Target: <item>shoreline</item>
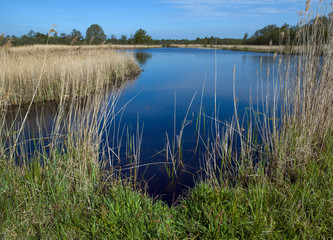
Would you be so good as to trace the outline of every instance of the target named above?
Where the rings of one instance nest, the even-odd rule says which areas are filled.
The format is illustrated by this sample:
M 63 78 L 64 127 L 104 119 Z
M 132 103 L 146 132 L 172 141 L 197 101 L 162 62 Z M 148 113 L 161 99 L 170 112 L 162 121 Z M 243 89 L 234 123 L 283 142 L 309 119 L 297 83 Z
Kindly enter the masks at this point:
M 127 147 L 134 171 L 126 178 L 119 169 L 103 169 L 99 159 L 101 152 L 101 133 L 112 133 L 116 140 L 121 125 L 115 118 L 120 111 L 101 112 L 103 117 L 99 118 L 98 104 L 105 99 L 93 98 L 89 100 L 95 107 L 88 107 L 83 101 L 79 107 L 72 104 L 68 118 L 66 105 L 61 106 L 62 115 L 51 136 L 46 142 L 38 143 L 40 138 L 29 139 L 36 147 L 36 154 L 31 159 L 25 141 L 16 141 L 26 132 L 19 126 L 7 127 L 4 123 L 0 128 L 1 135 L 0 162 L 0 238 L 86 238 L 105 238 L 109 239 L 134 238 L 178 239 L 195 238 L 201 239 L 244 238 L 254 239 L 261 238 L 329 238 L 332 234 L 332 220 L 331 213 L 333 156 L 333 133 L 331 121 L 332 113 L 330 93 L 331 88 L 330 57 L 322 69 L 315 54 L 305 60 L 304 66 L 309 66 L 307 74 L 302 80 L 305 84 L 290 84 L 304 76 L 303 65 L 297 68 L 294 76 L 288 74 L 289 64 L 277 69 L 285 86 L 295 86 L 286 97 L 288 106 L 302 109 L 303 101 L 294 102 L 292 96 L 302 94 L 298 99 L 304 100 L 308 110 L 297 115 L 289 111 L 270 118 L 271 105 L 263 105 L 268 117 L 258 122 L 258 126 L 266 126 L 280 118 L 287 119 L 286 125 L 271 132 L 264 129 L 260 136 L 269 136 L 267 144 L 257 145 L 255 131 L 243 132 L 242 138 L 252 145 L 245 145 L 244 157 L 234 158 L 238 135 L 240 117 L 231 123 L 217 122 L 227 129 L 220 131 L 218 127 L 211 135 L 201 136 L 204 143 L 202 172 L 206 172 L 205 180 L 196 179 L 196 186 L 187 191 L 170 206 L 153 196 L 149 196 L 144 187 L 140 188 L 135 169 L 139 167 L 140 153 L 135 147 Z M 93 46 L 82 47 L 74 46 L 63 50 L 63 54 L 71 54 L 76 59 L 66 62 L 61 58 L 54 67 L 60 65 L 61 74 L 53 74 L 52 68 L 43 70 L 47 76 L 60 78 L 63 84 L 69 84 L 67 94 L 71 93 L 69 80 L 87 66 L 94 70 L 94 61 L 100 61 L 102 55 L 90 56 L 92 61 L 87 63 L 78 56 L 85 56 L 85 48 L 89 53 Z M 140 145 L 140 131 L 132 135 L 124 126 L 123 131 L 131 146 Z M 174 169 L 182 163 L 181 146 L 174 155 Z M 116 153 L 121 146 L 111 144 L 109 148 L 118 160 L 121 156 Z M 81 76 L 102 80 L 97 74 L 87 75 L 85 70 L 77 79 Z M 33 53 L 16 49 L 23 59 Z M 224 164 L 214 170 L 214 164 L 220 157 Z M 116 94 L 108 104 L 115 107 L 118 102 Z M 93 45 L 102 53 L 111 48 Z M 93 82 L 88 86 L 85 81 L 80 87 L 93 86 L 104 87 Z M 23 67 L 24 62 L 11 65 L 18 72 L 17 66 Z M 6 111 L 1 111 L 0 117 L 5 120 Z M 177 178 L 179 172 L 171 172 L 170 176 Z M 127 71 L 114 73 L 120 78 Z M 40 69 L 31 78 L 42 75 Z M 111 59 L 107 55 L 104 62 L 109 63 Z M 25 160 L 23 165 L 17 164 L 18 160 Z M 7 147 L 7 143 L 15 142 L 15 145 Z M 101 71 L 109 66 L 100 65 Z M 260 149 L 265 149 L 264 153 L 257 154 Z M 168 142 L 165 149 L 172 149 Z M 28 77 L 27 72 L 20 83 Z M 36 68 L 42 66 L 38 60 Z M 313 84 L 315 78 L 319 86 Z M 106 122 L 109 117 L 113 122 Z
M 279 46 L 273 45 L 275 46 L 263 45 L 209 45 L 205 46 L 200 44 L 196 44 L 182 45 L 172 44 L 169 46 L 177 48 L 188 48 L 209 49 L 218 49 L 234 51 L 254 52 L 267 53 L 281 53 L 285 52 L 285 47 L 283 46 Z
M 285 51 L 285 46 L 279 46 L 273 45 L 275 46 L 263 45 L 209 45 L 205 46 L 201 44 L 188 44 L 190 45 L 182 44 L 171 44 L 167 46 L 159 45 L 109 45 L 109 47 L 115 49 L 119 50 L 126 49 L 142 49 L 163 48 L 187 48 L 208 49 L 218 49 L 234 51 L 254 52 L 265 53 L 284 53 Z
M 143 49 L 166 48 L 187 48 L 208 49 L 218 49 L 234 51 L 254 52 L 269 53 L 285 53 L 285 46 L 280 46 L 272 45 L 274 46 L 264 45 L 209 45 L 205 46 L 201 44 L 171 44 L 166 46 L 162 45 L 132 45 L 108 44 L 106 45 L 48 45 L 48 48 L 53 50 L 57 50 L 65 48 L 68 50 L 79 50 L 79 49 L 83 50 L 94 49 L 94 50 L 99 49 L 109 49 L 116 50 Z M 40 50 L 44 49 L 47 45 L 41 44 L 43 45 L 38 45 L 21 46 L 13 47 L 9 49 L 16 51 L 22 48 L 31 48 L 31 50 L 41 49 Z

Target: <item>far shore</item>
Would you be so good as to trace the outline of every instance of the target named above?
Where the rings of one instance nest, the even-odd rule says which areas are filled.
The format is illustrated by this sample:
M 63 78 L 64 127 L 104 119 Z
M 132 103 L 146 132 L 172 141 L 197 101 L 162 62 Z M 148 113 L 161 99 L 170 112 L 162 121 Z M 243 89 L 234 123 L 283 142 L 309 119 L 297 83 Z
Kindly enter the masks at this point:
M 268 53 L 281 53 L 285 52 L 285 46 L 269 45 L 213 45 L 191 44 L 181 44 L 159 45 L 142 45 L 144 44 L 136 45 L 132 45 L 110 44 L 103 45 L 66 45 L 66 49 L 97 49 L 95 48 L 103 49 L 103 48 L 119 50 L 134 49 L 144 49 L 161 48 L 165 47 L 178 48 L 187 48 L 210 49 L 219 49 L 235 51 L 257 52 Z M 22 46 L 11 48 L 17 50 L 24 48 L 25 50 L 27 47 L 33 49 L 43 49 L 46 45 L 41 45 Z M 49 45 L 49 48 L 54 49 L 63 49 L 64 45 Z
M 200 44 L 171 44 L 166 46 L 160 45 L 108 45 L 112 48 L 117 49 L 137 49 L 158 48 L 166 47 L 177 48 L 188 48 L 209 49 L 219 49 L 235 51 L 255 52 L 268 53 L 283 53 L 285 50 L 285 46 L 269 45 L 205 45 L 207 46 Z
M 201 44 L 178 45 L 172 44 L 171 47 L 186 48 L 190 48 L 215 49 L 215 48 L 219 49 L 237 51 L 255 52 L 272 53 L 277 53 L 284 52 L 284 46 L 270 45 L 209 45 L 205 46 Z
M 278 52 L 279 53 L 284 52 L 284 46 L 268 45 L 207 45 L 205 46 L 201 44 L 171 44 L 166 47 L 177 48 L 189 48 L 210 49 L 215 49 L 215 48 L 219 49 L 235 51 L 257 52 L 270 53 L 274 53 Z M 108 45 L 112 48 L 117 49 L 138 49 L 157 48 L 161 48 L 166 46 L 160 45 Z

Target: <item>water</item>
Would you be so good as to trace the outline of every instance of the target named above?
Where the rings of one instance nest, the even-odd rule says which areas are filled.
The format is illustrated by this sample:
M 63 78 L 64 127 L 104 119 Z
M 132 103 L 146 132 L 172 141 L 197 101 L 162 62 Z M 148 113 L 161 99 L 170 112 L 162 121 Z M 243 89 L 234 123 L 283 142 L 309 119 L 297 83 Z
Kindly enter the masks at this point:
M 237 99 L 238 111 L 244 114 L 250 102 L 250 89 L 252 89 L 252 97 L 255 101 L 258 95 L 256 94 L 258 86 L 265 86 L 265 82 L 261 84 L 261 75 L 265 80 L 268 63 L 273 59 L 271 54 L 261 53 L 239 52 L 209 49 L 162 48 L 162 49 L 135 50 L 134 55 L 144 71 L 135 82 L 128 85 L 121 96 L 119 106 L 123 105 L 128 103 L 123 115 L 122 122 L 131 126 L 134 133 L 138 123 L 143 132 L 140 162 L 139 175 L 144 178 L 149 188 L 149 193 L 154 196 L 158 195 L 167 202 L 171 203 L 186 189 L 193 186 L 195 179 L 200 171 L 201 167 L 198 154 L 194 155 L 194 151 L 196 144 L 196 122 L 200 108 L 201 96 L 203 91 L 203 111 L 206 116 L 206 136 L 210 134 L 208 130 L 210 126 L 209 116 L 214 116 L 215 102 L 215 75 L 216 77 L 216 88 L 218 115 L 219 120 L 224 121 L 231 120 L 234 113 L 233 86 L 233 71 L 235 67 L 235 95 Z M 165 153 L 166 133 L 172 143 L 174 134 L 174 124 L 176 128 L 176 135 L 179 133 L 187 111 L 189 111 L 187 119 L 188 124 L 184 131 L 183 138 L 183 160 L 186 167 L 178 172 L 178 178 L 174 185 L 170 185 L 170 180 L 165 169 L 165 165 L 160 163 L 166 161 Z M 189 104 L 195 95 L 192 105 Z M 111 141 L 109 137 L 105 142 Z M 176 118 L 173 116 L 176 111 Z
M 267 69 L 268 65 L 273 69 L 271 62 L 272 55 L 265 53 L 235 52 L 223 50 L 205 49 L 162 48 L 158 49 L 134 50 L 133 54 L 143 70 L 144 70 L 137 79 L 125 82 L 125 86 L 119 100 L 118 109 L 126 105 L 124 111 L 118 117 L 116 123 L 116 129 L 124 132 L 122 142 L 122 158 L 126 156 L 126 147 L 131 144 L 129 137 L 142 132 L 142 144 L 140 150 L 140 159 L 138 173 L 138 179 L 145 183 L 148 188 L 148 193 L 154 197 L 158 196 L 170 204 L 187 189 L 193 186 L 195 181 L 201 174 L 202 164 L 199 157 L 204 150 L 202 147 L 195 155 L 197 136 L 196 131 L 201 102 L 201 98 L 203 94 L 202 111 L 206 118 L 201 117 L 201 134 L 205 139 L 211 135 L 211 121 L 210 117 L 214 117 L 215 103 L 215 89 L 218 114 L 219 121 L 226 121 L 231 120 L 234 114 L 234 104 L 233 85 L 235 80 L 235 97 L 237 101 L 239 116 L 243 116 L 249 106 L 251 94 L 254 101 L 262 96 L 257 94 L 257 89 L 266 88 Z M 36 104 L 29 115 L 24 129 L 26 138 L 33 138 L 38 135 L 38 126 L 45 126 L 43 132 L 50 133 L 52 129 L 53 119 L 57 112 L 57 106 L 45 106 L 45 104 Z M 175 181 L 171 181 L 166 170 L 166 166 L 173 167 L 170 162 L 166 165 L 165 149 L 167 134 L 171 145 L 179 133 L 187 112 L 188 114 L 182 140 L 182 152 L 184 167 L 179 167 Z M 103 135 L 103 145 L 111 146 L 115 140 L 113 124 Z M 103 161 L 116 158 L 113 154 L 105 154 L 100 156 Z M 125 174 L 128 162 L 125 158 L 120 163 Z M 43 124 L 38 121 L 40 115 L 44 115 Z M 28 146 L 31 152 L 36 148 L 34 144 Z M 232 74 L 235 67 L 235 79 Z M 25 111 L 21 109 L 23 117 Z M 115 166 L 119 161 L 114 161 Z M 13 111 L 12 117 L 16 117 Z M 262 84 L 261 79 L 265 80 Z M 193 103 L 190 104 L 193 97 Z

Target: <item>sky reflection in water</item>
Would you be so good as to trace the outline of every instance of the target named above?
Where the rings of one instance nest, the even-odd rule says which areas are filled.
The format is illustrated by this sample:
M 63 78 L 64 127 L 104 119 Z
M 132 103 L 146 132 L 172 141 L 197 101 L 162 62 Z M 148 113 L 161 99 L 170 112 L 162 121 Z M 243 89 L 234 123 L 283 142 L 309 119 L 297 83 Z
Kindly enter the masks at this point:
M 262 53 L 239 52 L 209 49 L 195 49 L 164 48 L 158 49 L 135 50 L 134 55 L 141 66 L 144 70 L 136 81 L 127 86 L 121 96 L 118 106 L 122 106 L 130 101 L 124 112 L 122 122 L 127 125 L 131 125 L 135 130 L 139 116 L 140 127 L 144 124 L 140 164 L 166 161 L 164 155 L 158 153 L 164 149 L 166 141 L 166 132 L 172 140 L 174 128 L 174 113 L 176 105 L 176 133 L 178 134 L 192 98 L 195 95 L 187 120 L 191 121 L 184 131 L 183 143 L 184 151 L 184 161 L 187 166 L 187 171 L 194 173 L 200 166 L 197 156 L 193 156 L 196 140 L 196 121 L 200 106 L 201 95 L 204 88 L 203 110 L 206 115 L 213 116 L 214 112 L 215 72 L 215 62 L 217 67 L 217 103 L 219 115 L 219 120 L 224 121 L 231 120 L 234 112 L 233 95 L 233 69 L 236 68 L 235 77 L 236 95 L 239 111 L 244 113 L 245 108 L 249 106 L 250 100 L 250 88 L 252 92 L 252 98 L 256 101 L 258 84 L 261 78 L 267 79 L 267 67 L 272 58 L 272 54 Z M 184 174 L 180 179 L 181 183 L 178 188 L 167 191 L 168 186 L 166 173 L 163 165 L 159 164 L 147 168 L 140 168 L 140 172 L 148 182 L 151 194 L 167 194 L 162 197 L 170 203 L 173 194 L 178 195 L 184 189 L 183 185 L 193 186 L 193 177 L 189 174 Z

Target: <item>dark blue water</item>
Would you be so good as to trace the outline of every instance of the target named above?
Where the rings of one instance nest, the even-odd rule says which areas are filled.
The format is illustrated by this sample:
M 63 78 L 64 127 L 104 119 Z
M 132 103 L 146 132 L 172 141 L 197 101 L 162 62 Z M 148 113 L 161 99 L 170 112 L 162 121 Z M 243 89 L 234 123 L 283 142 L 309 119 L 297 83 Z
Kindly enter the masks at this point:
M 152 195 L 158 195 L 163 199 L 170 203 L 186 189 L 193 186 L 195 179 L 202 168 L 198 152 L 194 154 L 197 138 L 196 125 L 200 110 L 201 96 L 203 92 L 202 112 L 206 117 L 200 121 L 205 121 L 205 131 L 201 130 L 202 137 L 208 137 L 210 133 L 211 121 L 209 117 L 215 117 L 215 78 L 216 80 L 216 98 L 219 121 L 230 121 L 234 113 L 233 85 L 235 79 L 235 98 L 237 98 L 238 112 L 243 116 L 249 106 L 251 93 L 254 102 L 257 97 L 257 89 L 266 86 L 265 82 L 261 84 L 261 79 L 266 80 L 268 63 L 273 59 L 271 54 L 261 53 L 239 52 L 209 49 L 162 48 L 158 49 L 136 50 L 132 52 L 143 70 L 144 70 L 136 81 L 125 87 L 119 101 L 119 107 L 128 104 L 123 114 L 122 123 L 126 125 L 130 133 L 135 133 L 138 124 L 143 131 L 140 161 L 139 176 L 143 178 L 147 184 Z M 179 167 L 175 184 L 170 184 L 170 180 L 165 169 L 165 165 L 160 163 L 167 161 L 165 156 L 166 134 L 168 134 L 171 144 L 174 138 L 174 126 L 176 126 L 176 135 L 179 135 L 181 127 L 188 109 L 187 125 L 184 131 L 182 144 L 183 148 L 182 157 L 185 167 Z M 110 135 L 105 141 L 113 141 Z M 236 70 L 234 79 L 233 74 L 234 66 Z M 189 104 L 195 95 L 192 105 Z M 124 161 L 124 166 L 129 162 Z M 173 116 L 176 111 L 176 118 Z M 203 129 L 203 122 L 200 128 Z
M 104 131 L 101 160 L 107 162 L 113 160 L 111 164 L 123 175 L 133 174 L 133 151 L 128 150 L 133 144 L 137 144 L 138 138 L 142 134 L 138 163 L 137 181 L 148 187 L 148 193 L 154 197 L 158 197 L 172 204 L 184 191 L 193 186 L 198 176 L 202 176 L 202 163 L 199 158 L 205 150 L 201 141 L 196 152 L 197 138 L 197 121 L 201 118 L 200 134 L 203 139 L 212 138 L 214 130 L 211 118 L 215 116 L 215 92 L 216 90 L 217 116 L 220 121 L 230 121 L 234 114 L 234 103 L 233 86 L 235 80 L 235 96 L 237 103 L 239 116 L 244 117 L 250 104 L 250 94 L 254 102 L 262 97 L 256 92 L 262 88 L 266 89 L 267 69 L 269 64 L 273 73 L 272 54 L 205 49 L 162 48 L 130 51 L 135 57 L 143 71 L 137 79 L 125 82 L 124 87 L 117 106 L 118 110 L 127 105 L 115 121 Z M 25 125 L 24 134 L 25 138 L 34 139 L 41 132 L 40 126 L 44 128 L 42 132 L 51 133 L 54 118 L 57 113 L 57 104 L 50 105 L 46 103 L 34 105 Z M 185 118 L 186 122 L 182 140 L 182 164 L 176 164 L 177 173 L 169 177 L 167 169 L 171 169 L 170 159 L 166 159 L 165 149 L 168 135 L 171 146 L 179 133 Z M 114 147 L 120 146 L 120 162 L 111 151 L 105 151 L 105 146 Z M 36 150 L 36 142 L 27 145 L 30 153 Z M 199 114 L 202 94 L 203 95 L 201 115 Z M 24 109 L 21 109 L 21 120 L 25 116 Z M 232 72 L 235 67 L 235 79 Z M 15 110 L 12 117 L 16 116 Z M 6 121 L 11 125 L 11 120 Z

